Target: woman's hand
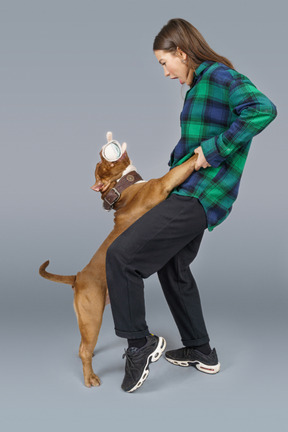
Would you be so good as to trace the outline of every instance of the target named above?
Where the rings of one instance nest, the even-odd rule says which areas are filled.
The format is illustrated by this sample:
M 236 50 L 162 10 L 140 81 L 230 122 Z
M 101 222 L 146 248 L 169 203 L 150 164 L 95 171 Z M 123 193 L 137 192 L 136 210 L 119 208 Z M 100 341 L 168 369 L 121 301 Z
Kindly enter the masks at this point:
M 197 172 L 200 168 L 204 168 L 211 167 L 211 166 L 207 161 L 205 157 L 202 149 L 200 145 L 199 147 L 194 150 L 194 153 L 198 154 L 198 157 L 195 165 L 195 169 Z

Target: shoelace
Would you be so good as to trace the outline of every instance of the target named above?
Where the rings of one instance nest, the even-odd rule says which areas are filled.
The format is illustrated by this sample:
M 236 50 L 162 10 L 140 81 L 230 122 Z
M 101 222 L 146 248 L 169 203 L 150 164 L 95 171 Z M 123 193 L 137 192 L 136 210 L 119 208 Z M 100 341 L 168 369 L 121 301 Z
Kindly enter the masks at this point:
M 122 357 L 124 359 L 126 356 L 126 361 L 125 370 L 126 374 L 127 374 L 133 377 L 136 373 L 137 376 L 139 369 L 139 368 L 137 365 L 137 359 L 139 363 L 139 360 L 142 360 L 132 355 L 137 351 L 137 348 L 133 349 L 132 353 L 130 347 L 130 352 L 127 350 L 126 349 Z
M 135 348 L 134 347 L 126 349 L 123 350 L 125 351 L 124 354 L 122 356 L 123 360 L 125 357 L 131 361 L 131 355 L 133 355 L 133 353 L 134 353 L 139 349 L 135 347 Z M 129 353 L 128 350 L 129 349 L 130 351 Z

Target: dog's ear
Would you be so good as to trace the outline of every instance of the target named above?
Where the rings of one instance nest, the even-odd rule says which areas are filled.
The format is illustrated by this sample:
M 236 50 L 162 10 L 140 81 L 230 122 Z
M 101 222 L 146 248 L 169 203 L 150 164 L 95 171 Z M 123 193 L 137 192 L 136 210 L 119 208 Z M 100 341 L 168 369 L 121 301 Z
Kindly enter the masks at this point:
M 111 141 L 112 141 L 112 139 L 113 135 L 111 131 L 108 131 L 106 135 L 107 143 Z
M 122 151 L 122 156 L 124 154 L 127 148 L 127 144 L 128 143 L 124 142 L 121 147 Z

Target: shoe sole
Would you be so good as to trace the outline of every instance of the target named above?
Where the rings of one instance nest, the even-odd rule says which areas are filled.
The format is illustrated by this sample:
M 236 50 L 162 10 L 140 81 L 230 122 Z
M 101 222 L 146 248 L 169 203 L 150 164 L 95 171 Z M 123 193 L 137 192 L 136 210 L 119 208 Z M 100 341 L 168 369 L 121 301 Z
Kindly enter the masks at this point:
M 179 361 L 170 359 L 166 357 L 165 358 L 166 360 L 171 363 L 178 366 L 185 367 L 193 366 L 197 368 L 200 371 L 209 374 L 215 374 L 219 372 L 220 370 L 220 362 L 216 365 L 207 365 L 200 362 L 196 360 L 194 361 Z
M 126 392 L 130 393 L 136 390 L 140 387 L 141 387 L 147 378 L 149 374 L 149 364 L 158 361 L 166 347 L 166 341 L 163 337 L 159 337 L 159 340 L 156 349 L 147 357 L 147 361 L 142 374 L 139 380 L 135 386 L 131 389 Z

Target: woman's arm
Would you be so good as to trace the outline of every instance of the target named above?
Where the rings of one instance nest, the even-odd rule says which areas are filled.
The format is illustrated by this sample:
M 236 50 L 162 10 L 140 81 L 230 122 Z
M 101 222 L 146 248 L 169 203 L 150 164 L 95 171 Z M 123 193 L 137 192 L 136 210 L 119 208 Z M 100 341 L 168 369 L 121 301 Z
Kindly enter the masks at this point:
M 257 89 L 247 77 L 239 74 L 238 78 L 232 80 L 229 89 L 229 104 L 231 111 L 238 116 L 228 129 L 219 135 L 206 140 L 201 143 L 201 147 L 206 161 L 210 166 L 215 167 L 219 166 L 229 155 L 236 151 L 242 146 L 248 143 L 253 137 L 259 133 L 276 117 L 277 113 L 275 105 L 263 94 Z

